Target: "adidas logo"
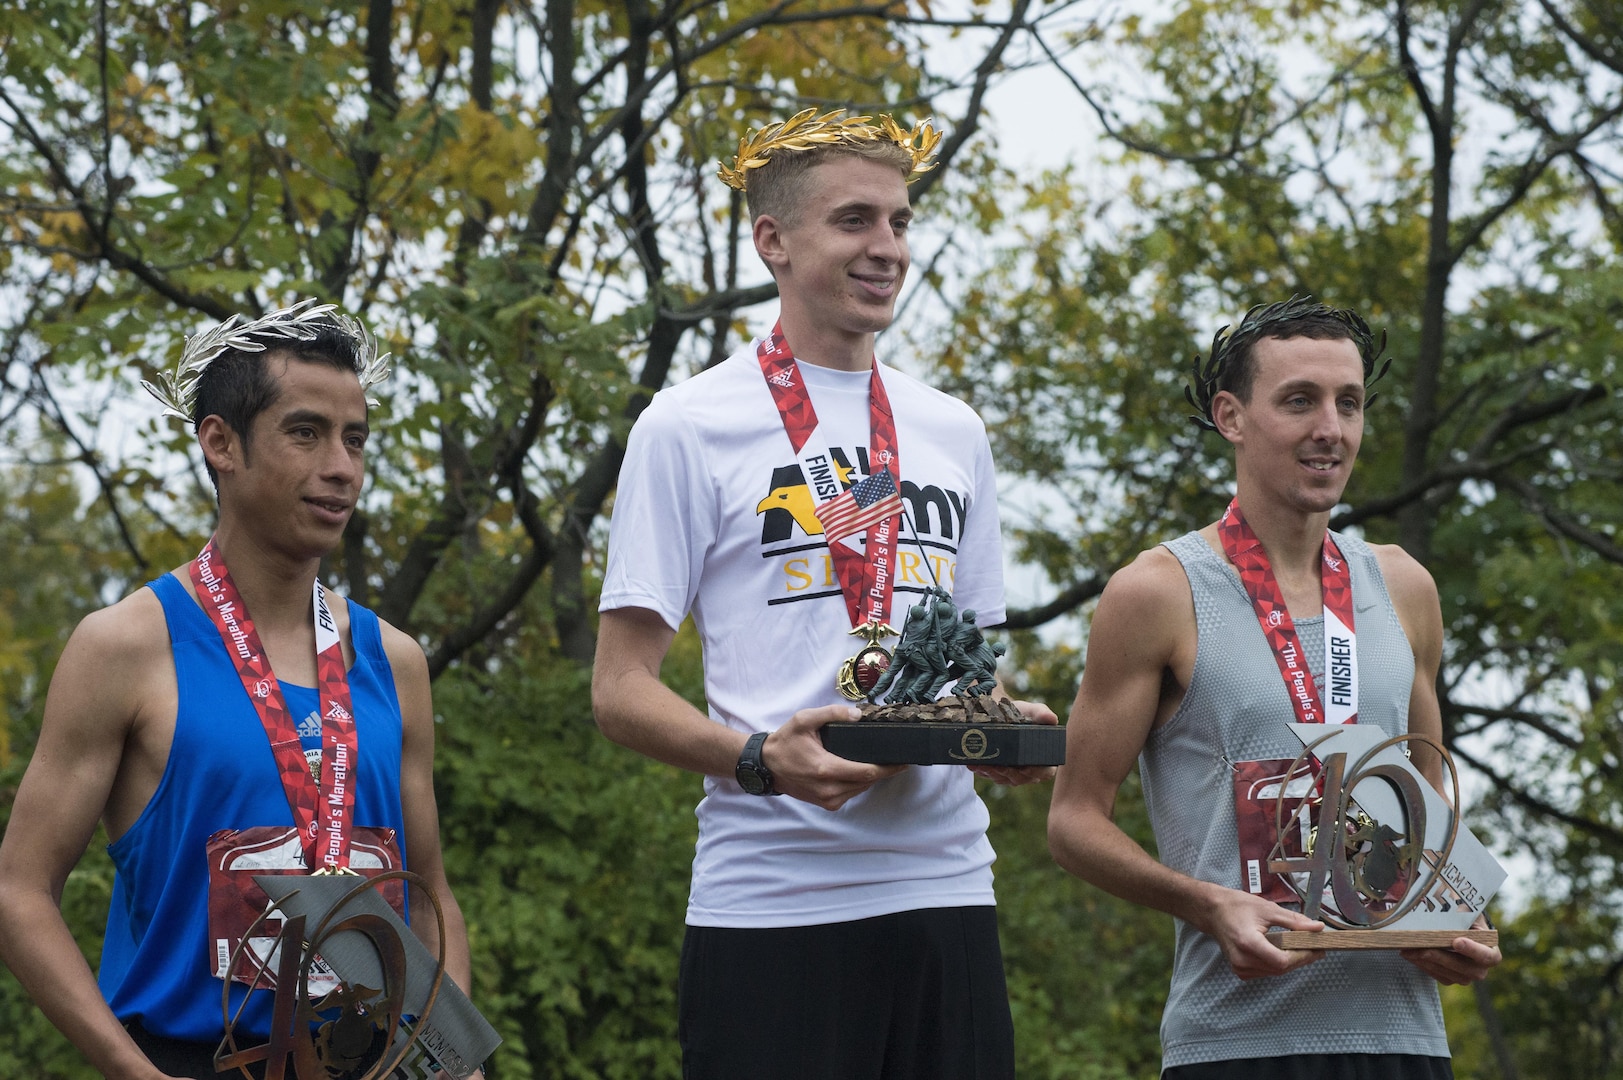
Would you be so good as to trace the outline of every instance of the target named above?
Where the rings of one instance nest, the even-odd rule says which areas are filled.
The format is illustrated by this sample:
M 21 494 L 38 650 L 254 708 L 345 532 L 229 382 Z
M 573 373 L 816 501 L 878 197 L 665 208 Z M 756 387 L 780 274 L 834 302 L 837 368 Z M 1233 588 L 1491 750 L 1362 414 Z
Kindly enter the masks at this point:
M 321 736 L 321 719 L 318 711 L 313 711 L 298 721 L 296 727 L 296 733 L 300 738 L 317 737 Z

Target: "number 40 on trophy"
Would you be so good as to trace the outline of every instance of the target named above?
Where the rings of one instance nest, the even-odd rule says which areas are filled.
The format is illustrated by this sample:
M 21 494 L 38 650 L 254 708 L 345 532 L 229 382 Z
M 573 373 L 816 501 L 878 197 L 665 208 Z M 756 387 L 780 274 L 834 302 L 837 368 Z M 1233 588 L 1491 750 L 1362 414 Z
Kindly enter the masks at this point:
M 1285 949 L 1369 949 L 1447 947 L 1460 936 L 1497 946 L 1498 931 L 1471 928 L 1506 877 L 1506 871 L 1459 819 L 1459 779 L 1453 760 L 1441 743 L 1422 735 L 1390 736 L 1372 725 L 1291 724 L 1290 729 L 1305 747 L 1286 775 L 1293 776 L 1316 759 L 1317 792 L 1309 798 L 1288 800 L 1282 784 L 1275 808 L 1275 849 L 1267 865 L 1301 899 L 1303 913 L 1327 924 L 1325 932 L 1273 931 L 1268 939 Z M 1413 764 L 1407 751 L 1410 744 L 1424 744 L 1440 755 L 1453 796 L 1446 800 Z

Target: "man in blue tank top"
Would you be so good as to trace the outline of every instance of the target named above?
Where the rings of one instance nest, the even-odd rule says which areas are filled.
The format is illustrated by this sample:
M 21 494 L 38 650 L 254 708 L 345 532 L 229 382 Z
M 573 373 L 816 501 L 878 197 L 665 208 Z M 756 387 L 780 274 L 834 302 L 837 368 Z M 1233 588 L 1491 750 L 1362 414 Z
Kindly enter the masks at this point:
M 18 791 L 0 853 L 0 953 L 45 1014 L 105 1077 L 133 1080 L 215 1076 L 212 1058 L 223 1034 L 221 933 L 240 882 L 215 865 L 215 843 L 257 844 L 254 865 L 361 870 L 403 865 L 431 887 L 444 910 L 446 971 L 464 988 L 470 983 L 464 922 L 444 878 L 432 781 L 433 725 L 426 660 L 415 641 L 357 605 L 342 603 L 317 582 L 320 560 L 338 545 L 361 492 L 368 427 L 367 387 L 387 373 L 367 333 L 353 320 L 308 301 L 250 321 L 240 316 L 189 340 L 178 369 L 154 396 L 193 425 L 220 505 L 216 533 L 200 558 L 85 619 L 71 636 L 52 680 L 37 748 Z M 105 824 L 117 873 L 99 975 L 92 973 L 62 918 L 56 901 L 99 820 Z M 257 993 L 234 1030 L 240 1047 L 262 1043 L 270 1030 L 269 994 Z M 435 918 L 419 918 L 412 928 L 433 954 L 439 949 Z M 231 984 L 234 1006 L 247 988 Z
M 1197 422 L 1230 441 L 1235 457 L 1237 496 L 1221 521 L 1145 553 L 1113 576 L 1099 601 L 1049 821 L 1050 848 L 1063 868 L 1116 895 L 1175 915 L 1177 939 L 1172 986 L 1162 1024 L 1164 1078 L 1267 1080 L 1274 1077 L 1440 1078 L 1452 1075 L 1436 986 L 1480 980 L 1501 959 L 1498 950 L 1462 936 L 1448 949 L 1365 952 L 1284 951 L 1264 937 L 1268 929 L 1322 930 L 1249 867 L 1268 855 L 1248 851 L 1244 775 L 1278 783 L 1301 747 L 1286 728 L 1291 722 L 1353 722 L 1442 738 L 1435 684 L 1443 644 L 1438 592 L 1428 572 L 1400 547 L 1373 545 L 1326 530 L 1361 446 L 1368 385 L 1380 350 L 1358 315 L 1294 298 L 1252 311 L 1196 371 Z M 1113 823 L 1113 801 L 1136 758 L 1161 858 L 1158 862 Z M 1435 750 L 1411 743 L 1415 765 L 1440 788 L 1443 765 Z M 1353 652 L 1358 660 L 1349 693 L 1342 675 Z M 1325 682 L 1327 652 L 1338 682 Z

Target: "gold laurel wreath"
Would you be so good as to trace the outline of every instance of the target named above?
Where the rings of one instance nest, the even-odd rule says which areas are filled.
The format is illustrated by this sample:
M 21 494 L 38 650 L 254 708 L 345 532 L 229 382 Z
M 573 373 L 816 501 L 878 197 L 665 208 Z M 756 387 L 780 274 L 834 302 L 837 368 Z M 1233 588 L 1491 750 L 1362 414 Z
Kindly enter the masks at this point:
M 745 190 L 748 171 L 766 165 L 772 154 L 779 151 L 799 152 L 826 145 L 863 143 L 879 139 L 891 141 L 908 152 L 912 160 L 912 168 L 907 178 L 909 183 L 935 167 L 930 160 L 943 137 L 943 132 L 936 130 L 929 119 L 920 122 L 909 132 L 888 115 L 882 115 L 876 125 L 868 115 L 845 117 L 845 109 L 838 109 L 819 117 L 816 107 L 806 109 L 779 123 L 771 124 L 741 139 L 733 167 L 721 165 L 718 171 L 719 179 L 739 192 Z
M 207 368 L 227 351 L 262 352 L 284 341 L 312 340 L 323 326 L 336 325 L 356 343 L 360 385 L 364 391 L 384 380 L 390 372 L 387 353 L 378 355 L 374 339 L 359 321 L 345 314 L 336 314 L 336 304 L 317 304 L 316 299 L 307 299 L 286 308 L 276 310 L 252 321 L 239 314 L 214 327 L 188 338 L 176 369 L 160 373 L 158 386 L 143 380 L 141 384 L 163 407 L 164 413 L 190 423 L 198 384 Z M 379 403 L 368 396 L 367 405 L 375 407 Z

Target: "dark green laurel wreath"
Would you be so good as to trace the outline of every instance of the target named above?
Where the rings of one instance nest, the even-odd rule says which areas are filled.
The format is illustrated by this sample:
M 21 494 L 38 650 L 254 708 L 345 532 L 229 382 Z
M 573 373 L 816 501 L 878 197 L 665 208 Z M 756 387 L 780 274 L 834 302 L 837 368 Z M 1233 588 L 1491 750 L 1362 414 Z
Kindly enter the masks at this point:
M 1212 415 L 1212 402 L 1228 371 L 1231 359 L 1238 350 L 1259 339 L 1271 336 L 1282 324 L 1305 318 L 1333 319 L 1347 327 L 1362 359 L 1366 387 L 1372 386 L 1384 376 L 1392 360 L 1388 357 L 1376 372 L 1375 367 L 1386 347 L 1386 331 L 1377 342 L 1365 320 L 1354 311 L 1334 308 L 1316 302 L 1312 296 L 1294 295 L 1286 301 L 1252 307 L 1230 334 L 1230 325 L 1224 325 L 1214 335 L 1209 358 L 1195 356 L 1191 365 L 1193 380 L 1185 389 L 1186 400 L 1199 411 L 1189 418 L 1200 427 L 1210 431 L 1217 431 Z M 1365 400 L 1366 407 L 1379 396 L 1371 393 Z

